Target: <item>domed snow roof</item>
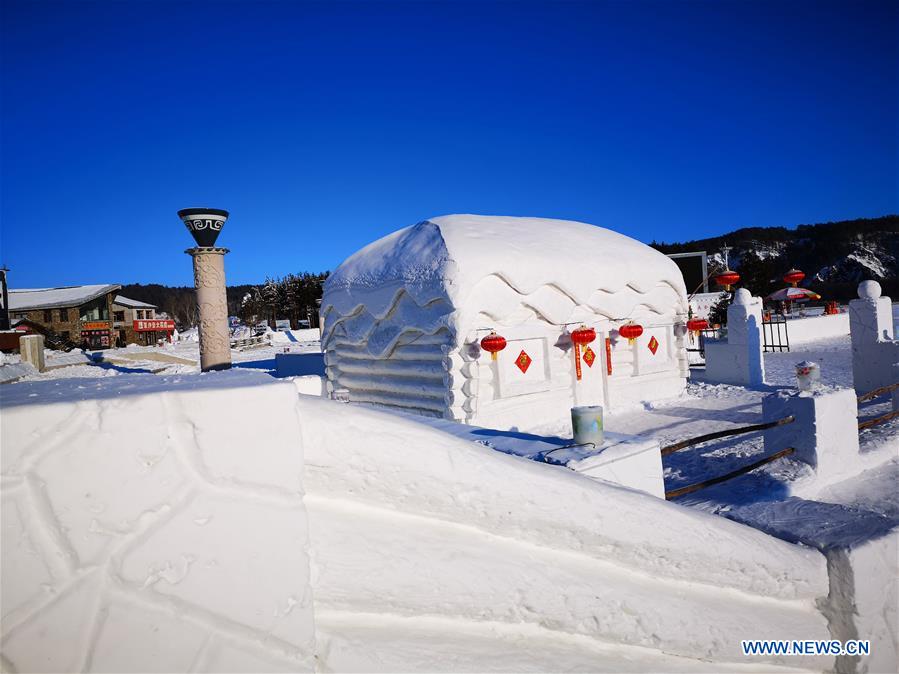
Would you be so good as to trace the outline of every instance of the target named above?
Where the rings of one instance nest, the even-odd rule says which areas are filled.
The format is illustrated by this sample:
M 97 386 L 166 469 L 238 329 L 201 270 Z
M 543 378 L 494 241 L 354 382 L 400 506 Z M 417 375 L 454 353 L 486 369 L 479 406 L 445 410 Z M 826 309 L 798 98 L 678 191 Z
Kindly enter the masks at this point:
M 369 312 L 379 315 L 393 304 L 396 295 L 401 289 L 413 296 L 419 307 L 439 298 L 448 299 L 456 308 L 481 301 L 471 293 L 478 283 L 490 276 L 498 277 L 521 295 L 530 295 L 548 286 L 565 294 L 576 304 L 588 304 L 597 292 L 613 295 L 628 288 L 638 294 L 646 294 L 661 283 L 668 284 L 677 295 L 686 297 L 682 273 L 671 259 L 643 243 L 611 230 L 581 222 L 542 218 L 465 215 L 448 215 L 430 219 L 390 234 L 355 253 L 337 268 L 326 283 L 323 309 L 330 306 L 345 316 L 364 304 Z

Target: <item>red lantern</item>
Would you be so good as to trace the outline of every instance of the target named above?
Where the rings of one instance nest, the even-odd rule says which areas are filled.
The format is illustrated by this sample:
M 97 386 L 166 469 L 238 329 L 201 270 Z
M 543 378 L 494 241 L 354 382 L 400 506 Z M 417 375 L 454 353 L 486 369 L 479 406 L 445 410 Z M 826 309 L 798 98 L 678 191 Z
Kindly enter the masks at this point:
M 643 327 L 639 324 L 631 322 L 619 327 L 618 331 L 621 336 L 627 338 L 629 344 L 633 344 L 634 340 L 641 336 L 643 332 Z
M 708 328 L 708 324 L 707 320 L 703 319 L 690 319 L 687 323 L 687 329 L 694 334 L 700 331 Z
M 481 348 L 491 353 L 491 359 L 496 361 L 497 357 L 496 354 L 506 348 L 507 343 L 505 338 L 495 333 L 495 331 L 491 331 L 491 333 L 483 338 L 480 343 Z
M 596 334 L 595 329 L 583 326 L 571 332 L 571 340 L 574 345 L 574 351 L 576 375 L 578 382 L 582 377 L 582 370 L 580 362 L 580 344 L 584 345 L 588 344 L 596 339 Z
M 801 271 L 794 268 L 789 270 L 783 277 L 783 281 L 790 284 L 795 287 L 805 278 L 805 274 Z
M 740 281 L 740 276 L 735 272 L 727 269 L 714 277 L 714 281 L 719 285 L 724 286 L 727 291 L 730 291 L 731 285 L 735 284 Z

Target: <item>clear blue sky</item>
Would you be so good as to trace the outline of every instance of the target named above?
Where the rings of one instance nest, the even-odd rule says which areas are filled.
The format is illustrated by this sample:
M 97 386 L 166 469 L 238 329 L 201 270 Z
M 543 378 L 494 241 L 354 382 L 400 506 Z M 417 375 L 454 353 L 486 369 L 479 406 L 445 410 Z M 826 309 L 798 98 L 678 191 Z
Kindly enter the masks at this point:
M 96 282 L 191 284 L 188 234 L 175 215 L 179 208 L 205 204 L 233 213 L 218 242 L 233 249 L 226 260 L 229 283 L 259 282 L 268 274 L 329 269 L 370 240 L 431 216 L 457 212 L 565 217 L 608 226 L 645 241 L 699 238 L 743 226 L 789 225 L 897 213 L 897 135 L 899 131 L 899 2 L 627 2 L 475 3 L 129 2 L 2 2 L 2 182 L 0 258 L 10 267 L 13 288 Z

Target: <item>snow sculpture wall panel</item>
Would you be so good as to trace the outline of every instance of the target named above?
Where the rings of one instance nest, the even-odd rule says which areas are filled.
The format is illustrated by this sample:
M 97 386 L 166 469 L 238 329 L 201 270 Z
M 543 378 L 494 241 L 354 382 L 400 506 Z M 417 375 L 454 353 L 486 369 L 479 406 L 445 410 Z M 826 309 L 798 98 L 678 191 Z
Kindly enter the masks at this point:
M 308 557 L 308 534 L 302 487 L 303 457 L 294 386 L 254 373 L 232 371 L 191 378 L 199 387 L 191 387 L 172 378 L 147 379 L 148 375 L 122 376 L 97 388 L 79 387 L 78 400 L 54 399 L 52 383 L 19 384 L 4 396 L 2 415 L 3 542 L 2 551 L 2 658 L 17 671 L 211 671 L 224 665 L 228 671 L 311 671 L 314 640 Z M 252 397 L 235 386 L 254 384 Z M 46 403 L 34 405 L 31 391 Z
M 461 215 L 434 218 L 381 239 L 348 258 L 327 280 L 322 305 L 322 340 L 330 389 L 348 389 L 351 400 L 375 403 L 482 425 L 521 428 L 565 417 L 573 404 L 602 404 L 608 407 L 672 396 L 683 390 L 688 368 L 682 337 L 675 336 L 672 325 L 686 321 L 686 294 L 681 273 L 672 260 L 645 245 L 609 230 L 570 221 Z M 639 359 L 631 347 L 613 349 L 612 375 L 608 374 L 604 339 L 628 319 L 653 327 Z M 600 336 L 581 365 L 582 377 L 577 381 L 570 333 L 580 322 L 595 328 Z M 494 362 L 477 344 L 492 329 L 507 338 L 507 347 Z
M 299 401 L 309 465 L 306 477 L 317 569 L 316 606 L 321 615 L 366 615 L 375 623 L 390 616 L 434 617 L 478 623 L 488 630 L 491 623 L 547 627 L 560 635 L 572 634 L 711 660 L 744 662 L 737 635 L 753 634 L 757 638 L 828 638 L 826 621 L 815 605 L 828 591 L 824 556 L 816 551 L 795 546 L 724 519 L 687 509 L 636 491 L 601 483 L 568 470 L 557 470 L 486 448 L 398 415 L 304 397 Z M 827 669 L 833 658 L 781 659 L 784 664 Z M 352 538 L 365 554 L 346 554 L 338 542 Z

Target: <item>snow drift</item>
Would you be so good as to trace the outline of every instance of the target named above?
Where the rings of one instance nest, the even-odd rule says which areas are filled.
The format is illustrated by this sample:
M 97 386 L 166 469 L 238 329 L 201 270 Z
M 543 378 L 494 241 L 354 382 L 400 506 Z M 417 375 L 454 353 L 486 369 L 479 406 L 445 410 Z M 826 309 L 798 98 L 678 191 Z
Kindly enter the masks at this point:
M 828 638 L 827 624 L 816 603 L 828 593 L 825 560 L 821 553 L 779 541 L 746 527 L 467 442 L 403 416 L 297 395 L 294 386 L 248 370 L 178 377 L 122 376 L 62 387 L 56 382 L 20 383 L 4 389 L 2 431 L 4 516 L 2 650 L 5 665 L 27 671 L 165 671 L 282 671 L 332 667 L 383 668 L 373 654 L 398 640 L 419 654 L 400 668 L 421 661 L 421 648 L 451 659 L 474 643 L 487 664 L 514 641 L 521 653 L 560 638 L 570 645 L 570 661 L 561 653 L 554 667 L 562 670 L 604 647 L 619 670 L 636 658 L 657 670 L 701 668 L 697 659 L 740 664 L 739 638 Z M 827 659 L 792 659 L 785 664 L 825 668 Z

